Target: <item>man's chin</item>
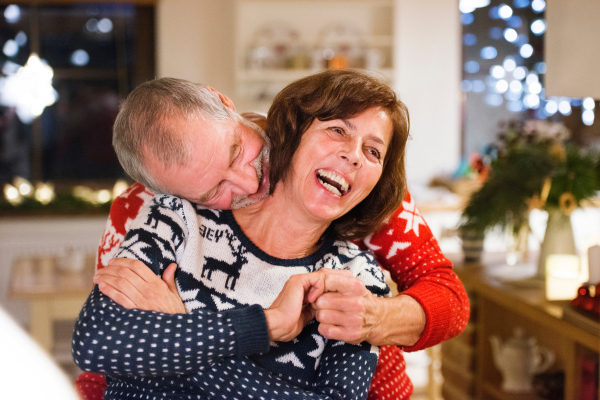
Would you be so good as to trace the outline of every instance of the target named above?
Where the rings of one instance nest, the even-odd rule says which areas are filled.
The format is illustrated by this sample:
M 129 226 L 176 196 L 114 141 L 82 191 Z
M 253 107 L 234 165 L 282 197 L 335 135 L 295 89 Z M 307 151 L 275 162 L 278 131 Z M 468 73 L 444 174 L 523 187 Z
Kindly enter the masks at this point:
M 251 195 L 239 196 L 234 199 L 231 204 L 231 209 L 235 210 L 243 208 L 259 202 L 268 197 L 269 193 L 269 186 L 268 178 L 262 182 L 257 192 Z

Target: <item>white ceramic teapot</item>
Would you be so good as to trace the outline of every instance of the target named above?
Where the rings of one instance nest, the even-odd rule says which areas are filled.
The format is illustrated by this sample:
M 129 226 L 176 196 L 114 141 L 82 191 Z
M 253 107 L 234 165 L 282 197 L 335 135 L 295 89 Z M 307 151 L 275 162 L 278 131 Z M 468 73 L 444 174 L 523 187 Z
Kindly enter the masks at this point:
M 493 359 L 495 364 L 502 374 L 503 378 L 502 389 L 507 392 L 527 392 L 532 391 L 533 387 L 532 382 L 534 375 L 543 372 L 549 368 L 554 361 L 554 352 L 547 348 L 536 344 L 536 339 L 532 337 L 525 337 L 523 329 L 517 326 L 514 330 L 514 336 L 508 340 L 503 344 L 500 338 L 494 335 L 490 337 L 493 351 Z

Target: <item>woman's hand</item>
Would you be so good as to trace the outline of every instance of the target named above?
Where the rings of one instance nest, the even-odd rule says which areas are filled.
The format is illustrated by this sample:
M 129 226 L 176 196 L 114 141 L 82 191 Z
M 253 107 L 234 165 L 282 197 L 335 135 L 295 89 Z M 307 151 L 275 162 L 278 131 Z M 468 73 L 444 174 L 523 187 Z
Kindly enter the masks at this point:
M 367 289 L 362 281 L 354 277 L 350 271 L 340 270 L 322 269 L 325 291 L 318 297 L 316 292 L 311 292 L 308 298 L 316 312 L 316 319 L 320 322 L 319 333 L 331 340 L 340 340 L 354 345 L 371 339 L 371 332 L 379 321 L 378 299 Z
M 315 311 L 308 303 L 308 298 L 309 294 L 315 298 L 322 294 L 325 288 L 324 283 L 325 274 L 318 270 L 317 272 L 295 275 L 289 278 L 282 290 L 269 308 L 265 310 L 270 339 L 273 341 L 289 341 L 295 338 L 301 332 L 305 325 L 313 319 L 315 315 Z
M 162 312 L 171 314 L 186 313 L 185 307 L 178 293 L 174 277 L 177 265 L 172 263 L 165 269 L 162 279 L 156 275 L 145 265 L 141 261 L 121 258 L 109 260 L 108 266 L 97 271 L 94 276 L 94 283 L 98 284 L 100 291 L 117 303 L 126 308 L 131 309 L 135 308 L 143 310 Z
M 365 287 L 364 283 L 356 278 L 348 271 L 323 269 L 325 292 L 320 295 L 311 292 L 308 298 L 316 312 L 316 319 L 320 322 L 319 333 L 328 338 L 354 344 L 366 341 L 374 345 L 397 345 L 410 346 L 417 342 L 424 330 L 426 321 L 425 314 L 420 304 L 410 296 L 402 295 L 391 298 L 377 298 Z

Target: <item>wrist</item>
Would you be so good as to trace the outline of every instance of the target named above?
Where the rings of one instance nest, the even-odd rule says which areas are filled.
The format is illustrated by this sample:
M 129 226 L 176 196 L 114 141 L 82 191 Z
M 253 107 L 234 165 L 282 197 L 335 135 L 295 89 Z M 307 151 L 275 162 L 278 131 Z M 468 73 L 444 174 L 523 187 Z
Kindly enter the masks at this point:
M 378 346 L 384 345 L 386 340 L 386 334 L 388 330 L 386 328 L 387 324 L 383 323 L 388 320 L 387 309 L 385 302 L 386 298 L 379 298 L 371 294 L 370 295 L 371 299 L 369 309 L 368 307 L 366 324 L 368 327 L 368 331 L 365 340 L 369 343 Z
M 281 329 L 278 326 L 277 321 L 276 310 L 266 309 L 265 308 L 264 312 L 267 324 L 268 333 L 270 341 L 278 341 L 280 334 Z

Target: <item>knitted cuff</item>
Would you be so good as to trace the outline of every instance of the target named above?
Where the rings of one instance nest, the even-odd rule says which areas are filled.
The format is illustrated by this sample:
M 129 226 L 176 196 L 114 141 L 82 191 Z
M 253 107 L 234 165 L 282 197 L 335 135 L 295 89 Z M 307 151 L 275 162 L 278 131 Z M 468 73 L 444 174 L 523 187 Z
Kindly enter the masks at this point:
M 435 284 L 432 288 L 422 284 L 411 288 L 401 293 L 412 297 L 421 304 L 424 310 L 426 318 L 426 324 L 425 329 L 419 340 L 412 346 L 404 346 L 402 350 L 410 352 L 424 349 L 437 344 L 444 340 L 450 327 L 450 322 L 449 320 L 452 316 L 449 303 L 444 296 L 440 296 L 439 292 L 435 290 Z
M 260 305 L 252 305 L 241 309 L 235 310 L 231 310 L 227 313 L 233 324 L 237 345 L 237 350 L 238 356 L 242 357 L 254 354 L 263 353 L 268 351 L 270 347 L 270 342 L 266 318 L 263 310 Z

